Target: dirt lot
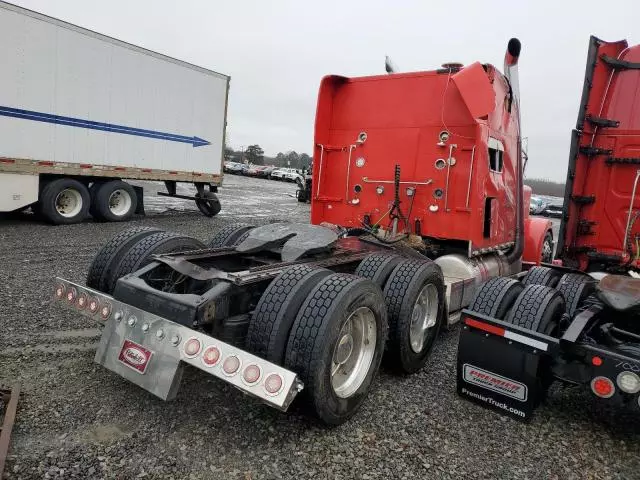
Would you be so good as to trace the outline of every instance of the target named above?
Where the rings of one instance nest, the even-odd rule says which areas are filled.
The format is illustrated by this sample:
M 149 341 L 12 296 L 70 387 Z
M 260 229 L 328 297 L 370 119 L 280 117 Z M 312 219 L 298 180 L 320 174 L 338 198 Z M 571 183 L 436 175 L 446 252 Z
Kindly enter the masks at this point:
M 295 409 L 285 415 L 260 404 L 198 370 L 188 369 L 176 401 L 165 403 L 91 362 L 99 331 L 84 318 L 51 306 L 49 290 L 56 274 L 82 283 L 92 257 L 104 241 L 125 226 L 88 222 L 75 226 L 49 227 L 28 216 L 0 219 L 0 385 L 21 381 L 25 394 L 21 397 L 5 478 L 200 478 L 233 479 L 312 478 L 316 479 L 435 478 L 599 478 L 640 478 L 640 419 L 637 413 L 609 409 L 579 390 L 555 388 L 530 425 L 520 424 L 456 397 L 455 390 L 455 360 L 458 329 L 442 335 L 425 370 L 406 378 L 382 371 L 366 404 L 352 421 L 336 429 L 320 427 Z M 219 225 L 238 220 L 264 223 L 278 219 L 307 221 L 309 206 L 296 203 L 293 184 L 227 176 L 220 196 L 225 208 L 218 218 L 207 219 L 194 211 L 191 203 L 149 197 L 146 202 L 150 215 L 130 222 L 136 225 L 151 225 L 182 232 L 206 240 Z

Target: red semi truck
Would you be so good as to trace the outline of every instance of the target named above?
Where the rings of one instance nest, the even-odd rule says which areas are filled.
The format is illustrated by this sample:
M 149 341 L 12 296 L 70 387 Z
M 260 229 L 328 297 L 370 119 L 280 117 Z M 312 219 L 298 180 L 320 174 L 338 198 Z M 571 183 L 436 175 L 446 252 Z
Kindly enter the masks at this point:
M 317 108 L 311 201 L 311 225 L 275 224 L 258 227 L 239 224 L 225 226 L 205 245 L 195 239 L 144 228 L 126 230 L 107 243 L 94 259 L 85 286 L 57 278 L 54 290 L 58 302 L 105 325 L 95 361 L 165 400 L 175 397 L 184 364 L 190 364 L 277 408 L 286 409 L 299 392 L 311 411 L 327 424 L 341 424 L 355 413 L 367 395 L 383 357 L 390 367 L 404 373 L 414 373 L 424 366 L 440 329 L 457 321 L 485 280 L 518 274 L 524 261 L 533 264 L 551 260 L 551 222 L 528 216 L 529 192 L 524 188 L 517 72 L 521 42 L 512 38 L 506 52 L 504 74 L 492 65 L 477 62 L 467 66 L 449 63 L 434 71 L 355 78 L 332 76 L 322 79 Z
M 637 273 L 640 262 L 640 204 L 638 186 L 640 167 L 640 46 L 629 47 L 626 41 L 606 42 L 591 36 L 578 120 L 572 136 L 563 212 L 555 265 L 533 268 L 518 279 L 492 279 L 480 288 L 470 307 L 463 312 L 463 325 L 459 343 L 457 373 L 457 388 L 460 395 L 520 419 L 529 419 L 554 381 L 586 388 L 602 401 L 640 409 L 640 280 Z

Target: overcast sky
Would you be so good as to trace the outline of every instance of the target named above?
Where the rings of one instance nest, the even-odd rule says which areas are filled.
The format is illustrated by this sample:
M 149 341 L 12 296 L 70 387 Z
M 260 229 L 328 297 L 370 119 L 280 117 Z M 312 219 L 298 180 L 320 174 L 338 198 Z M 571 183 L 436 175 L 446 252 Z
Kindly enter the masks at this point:
M 571 127 L 575 125 L 583 78 L 589 34 L 611 41 L 627 38 L 630 44 L 639 42 L 640 0 L 619 1 L 561 0 L 459 1 L 305 0 L 90 0 L 13 0 L 16 4 L 232 76 L 228 120 L 231 145 L 237 148 L 258 142 L 269 156 L 287 150 L 312 153 L 313 127 L 317 89 L 322 76 L 329 73 L 356 76 L 384 73 L 384 55 L 390 55 L 400 71 L 431 70 L 448 61 L 493 63 L 501 68 L 507 41 L 514 35 L 523 42 L 520 66 L 524 136 L 529 138 L 529 164 L 526 176 L 564 181 Z

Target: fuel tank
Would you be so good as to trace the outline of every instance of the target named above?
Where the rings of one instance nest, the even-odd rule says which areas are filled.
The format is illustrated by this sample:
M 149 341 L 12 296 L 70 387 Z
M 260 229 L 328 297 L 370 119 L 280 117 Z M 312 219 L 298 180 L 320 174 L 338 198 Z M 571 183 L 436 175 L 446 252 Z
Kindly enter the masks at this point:
M 519 265 L 509 265 L 504 254 L 500 252 L 495 252 L 472 258 L 459 254 L 450 254 L 439 257 L 434 261 L 441 267 L 444 277 L 446 292 L 446 303 L 448 311 L 448 324 L 453 324 L 458 320 L 460 310 L 468 306 L 472 300 L 476 291 L 484 282 L 493 277 L 510 275 L 518 271 Z

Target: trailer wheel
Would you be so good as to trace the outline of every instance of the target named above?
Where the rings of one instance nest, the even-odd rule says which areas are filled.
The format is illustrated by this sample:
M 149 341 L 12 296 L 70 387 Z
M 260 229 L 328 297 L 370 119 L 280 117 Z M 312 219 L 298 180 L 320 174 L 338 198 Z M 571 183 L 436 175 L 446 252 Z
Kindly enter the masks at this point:
M 558 283 L 560 276 L 559 272 L 556 270 L 548 267 L 538 266 L 533 266 L 527 273 L 522 281 L 523 285 L 541 285 L 551 287 L 555 287 Z
M 438 265 L 430 261 L 412 259 L 403 261 L 395 267 L 385 285 L 384 293 L 389 319 L 389 335 L 385 360 L 391 366 L 405 373 L 414 373 L 424 366 L 444 318 L 444 284 L 442 272 Z
M 147 236 L 160 231 L 159 229 L 151 227 L 133 227 L 120 232 L 108 241 L 98 252 L 94 257 L 88 271 L 86 283 L 88 287 L 104 292 L 107 292 L 108 287 L 107 283 L 108 279 L 124 254 L 132 244 Z
M 137 208 L 137 196 L 133 187 L 127 183 L 121 180 L 112 180 L 96 185 L 94 189 L 92 212 L 98 219 L 113 222 L 124 221 L 129 219 L 135 212 Z
M 134 272 L 147 265 L 152 261 L 151 255 L 180 252 L 203 249 L 206 248 L 204 244 L 198 240 L 194 238 L 170 232 L 157 232 L 139 239 L 136 243 L 131 244 L 125 251 L 117 265 L 107 279 L 107 288 L 106 293 L 111 294 L 114 290 L 117 280 L 129 274 Z
M 39 201 L 37 205 L 38 213 L 48 221 L 54 225 L 65 224 L 71 224 L 80 222 L 86 218 L 89 209 L 90 201 L 90 196 L 87 187 L 75 179 L 69 178 L 60 178 L 47 183 L 41 191 Z
M 516 280 L 504 277 L 497 277 L 491 279 L 484 283 L 476 293 L 474 298 L 469 308 L 472 311 L 498 319 L 503 320 L 511 307 L 524 288 L 521 282 Z
M 305 265 L 297 265 L 288 269 L 276 277 L 269 285 L 262 295 L 252 315 L 246 339 L 246 346 L 249 351 L 269 361 L 282 365 L 284 358 L 290 331 L 302 304 L 311 290 L 324 278 L 331 274 L 331 270 L 320 268 L 315 268 Z
M 519 295 L 506 318 L 506 322 L 534 331 L 548 335 L 552 335 L 556 331 L 558 326 L 565 311 L 565 302 L 561 294 L 554 289 L 543 285 L 527 285 Z
M 328 425 L 340 425 L 355 414 L 365 399 L 380 365 L 387 333 L 387 315 L 381 289 L 369 280 L 346 274 L 332 274 L 320 282 L 305 299 L 292 328 L 286 350 L 285 367 L 297 373 L 305 384 L 302 396 L 317 417 Z
M 590 277 L 586 275 L 573 273 L 569 273 L 562 276 L 559 281 L 556 290 L 562 295 L 565 300 L 566 306 L 566 313 L 572 317 L 584 300 L 595 291 L 595 281 Z
M 404 259 L 398 255 L 378 253 L 368 256 L 359 264 L 354 273 L 355 275 L 372 280 L 375 283 L 383 290 L 387 280 L 396 266 Z
M 204 192 L 204 198 L 199 198 L 195 200 L 196 205 L 203 214 L 208 217 L 212 217 L 218 214 L 221 210 L 221 205 L 219 200 L 216 194 L 212 192 Z
M 242 242 L 255 226 L 250 224 L 242 223 L 232 223 L 224 226 L 216 231 L 216 232 L 207 244 L 207 248 L 218 248 L 234 246 Z

